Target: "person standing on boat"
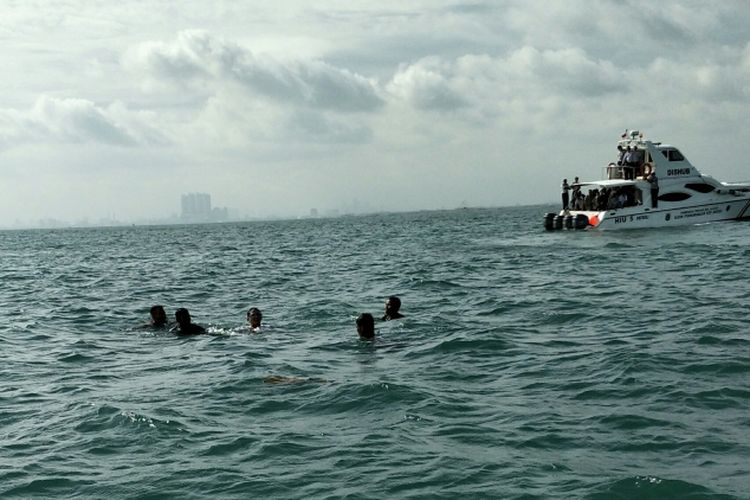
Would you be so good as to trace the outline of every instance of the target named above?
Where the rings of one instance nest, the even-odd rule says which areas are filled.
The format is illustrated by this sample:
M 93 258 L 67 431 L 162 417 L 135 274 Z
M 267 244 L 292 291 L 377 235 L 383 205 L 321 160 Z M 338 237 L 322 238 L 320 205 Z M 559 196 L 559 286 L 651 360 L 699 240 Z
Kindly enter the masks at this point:
M 628 146 L 625 154 L 623 158 L 623 177 L 626 181 L 633 178 L 633 172 L 635 156 L 635 148 Z
M 658 202 L 658 191 L 659 193 L 658 179 L 654 172 L 652 171 L 647 178 L 647 180 L 651 186 L 651 198 L 652 208 L 657 208 Z
M 618 153 L 618 159 L 616 163 L 619 166 L 623 166 L 624 161 L 624 157 L 626 153 L 625 147 L 624 149 L 622 145 L 621 145 L 617 145 Z
M 568 210 L 569 208 L 569 190 L 571 189 L 568 183 L 566 178 L 564 178 L 562 184 L 561 188 L 562 190 L 562 200 L 563 210 Z
M 645 153 L 642 149 L 634 148 L 631 157 L 631 168 L 632 166 L 631 175 L 631 180 L 633 180 L 641 174 L 642 174 L 642 166 L 644 162 Z

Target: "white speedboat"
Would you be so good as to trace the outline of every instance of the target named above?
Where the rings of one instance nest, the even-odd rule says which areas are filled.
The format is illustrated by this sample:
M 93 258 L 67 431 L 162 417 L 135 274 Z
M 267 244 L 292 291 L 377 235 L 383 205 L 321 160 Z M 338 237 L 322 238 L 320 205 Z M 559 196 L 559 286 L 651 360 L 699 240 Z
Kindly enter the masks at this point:
M 557 213 L 550 213 L 545 216 L 545 228 L 550 230 L 563 228 L 576 229 L 594 228 L 602 230 L 664 227 L 732 220 L 750 219 L 750 183 L 725 183 L 703 174 L 686 159 L 677 148 L 670 145 L 645 140 L 638 131 L 626 132 L 618 143 L 618 150 L 634 152 L 634 162 L 617 161 L 606 166 L 602 180 L 571 183 L 569 209 Z

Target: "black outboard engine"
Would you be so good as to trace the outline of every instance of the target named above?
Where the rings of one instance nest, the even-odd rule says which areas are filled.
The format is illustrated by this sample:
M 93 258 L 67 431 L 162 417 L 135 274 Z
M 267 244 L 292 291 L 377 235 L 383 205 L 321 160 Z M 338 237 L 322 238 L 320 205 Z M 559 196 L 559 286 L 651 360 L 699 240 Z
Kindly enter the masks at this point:
M 557 230 L 562 229 L 563 225 L 563 216 L 562 216 L 558 214 L 554 216 L 553 221 L 553 229 Z
M 564 216 L 563 223 L 565 228 L 568 229 L 572 229 L 573 227 L 573 216 L 569 214 Z
M 554 213 L 546 213 L 544 217 L 544 227 L 547 231 L 554 230 L 554 226 L 553 222 L 554 218 L 557 215 Z
M 575 216 L 574 225 L 575 229 L 580 230 L 585 229 L 589 226 L 589 221 L 588 217 L 584 214 L 578 214 Z

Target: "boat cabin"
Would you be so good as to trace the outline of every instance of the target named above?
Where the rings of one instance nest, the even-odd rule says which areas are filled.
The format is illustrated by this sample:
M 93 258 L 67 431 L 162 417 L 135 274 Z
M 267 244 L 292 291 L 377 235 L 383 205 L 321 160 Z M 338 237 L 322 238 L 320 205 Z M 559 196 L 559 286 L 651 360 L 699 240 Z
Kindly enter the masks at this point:
M 611 180 L 619 179 L 630 180 L 640 179 L 645 180 L 652 171 L 661 180 L 669 178 L 700 176 L 700 174 L 681 153 L 678 149 L 670 145 L 644 140 L 641 134 L 637 131 L 631 131 L 628 136 L 619 141 L 617 147 L 620 154 L 616 162 L 612 162 L 607 165 L 605 178 Z

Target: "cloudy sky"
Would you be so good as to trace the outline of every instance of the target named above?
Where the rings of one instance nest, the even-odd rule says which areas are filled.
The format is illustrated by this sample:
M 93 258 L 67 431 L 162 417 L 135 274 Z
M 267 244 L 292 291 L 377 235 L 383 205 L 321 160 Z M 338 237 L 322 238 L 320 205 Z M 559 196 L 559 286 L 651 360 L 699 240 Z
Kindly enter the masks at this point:
M 750 4 L 745 0 L 675 0 L 456 1 L 428 0 L 364 2 L 355 0 L 281 1 L 145 1 L 3 0 L 0 21 L 0 225 L 9 226 L 48 217 L 71 220 L 112 216 L 124 221 L 178 214 L 181 193 L 198 191 L 211 193 L 214 205 L 231 207 L 236 215 L 303 215 L 313 206 L 322 212 L 332 209 L 402 210 L 528 204 L 556 201 L 561 177 L 597 178 L 615 153 L 615 141 L 625 128 L 640 128 L 648 138 L 677 145 L 696 166 L 722 180 L 750 180 Z

